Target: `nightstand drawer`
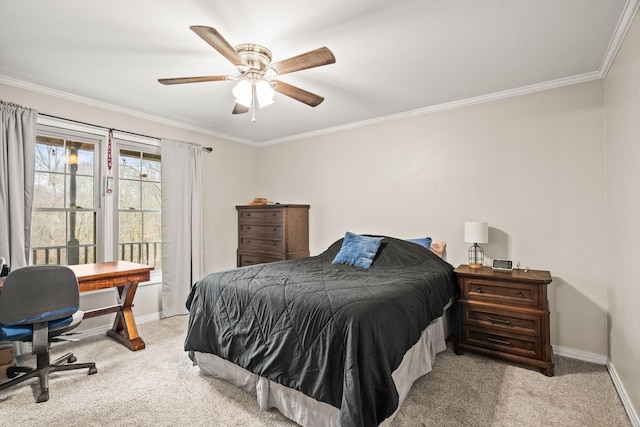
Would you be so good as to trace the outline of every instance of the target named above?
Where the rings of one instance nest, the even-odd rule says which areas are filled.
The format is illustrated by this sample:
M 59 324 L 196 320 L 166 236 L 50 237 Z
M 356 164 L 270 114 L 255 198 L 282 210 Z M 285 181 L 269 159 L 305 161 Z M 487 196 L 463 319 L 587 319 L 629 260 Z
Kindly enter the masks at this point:
M 537 359 L 541 359 L 541 342 L 540 338 L 531 336 L 513 334 L 509 334 L 495 329 L 486 328 L 466 327 L 461 341 L 466 344 L 501 352 L 509 353 L 528 358 Z
M 504 282 L 492 280 L 484 280 L 476 278 L 465 278 L 463 286 L 463 299 L 496 303 L 501 304 L 534 307 L 539 307 L 538 286 L 524 283 L 508 282 Z
M 463 304 L 462 309 L 462 320 L 465 324 L 479 326 L 490 327 L 497 331 L 499 330 L 531 335 L 538 336 L 541 332 L 542 319 L 540 315 L 531 314 L 511 311 L 506 309 L 491 307 L 487 307 L 477 304 Z

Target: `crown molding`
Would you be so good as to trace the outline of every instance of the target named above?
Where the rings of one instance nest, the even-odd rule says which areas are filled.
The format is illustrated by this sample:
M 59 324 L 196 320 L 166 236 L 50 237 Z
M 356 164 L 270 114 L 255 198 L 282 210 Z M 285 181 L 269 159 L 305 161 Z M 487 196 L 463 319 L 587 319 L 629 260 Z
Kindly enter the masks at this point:
M 606 76 L 625 37 L 637 12 L 640 5 L 640 0 L 628 0 L 618 23 L 615 31 L 611 39 L 606 53 L 600 68 L 600 73 L 603 78 Z
M 522 87 L 441 104 L 413 110 L 352 123 L 344 125 L 296 135 L 264 142 L 259 146 L 264 146 L 304 139 L 332 133 L 364 127 L 387 122 L 410 118 L 447 110 L 465 107 L 494 101 L 522 95 L 534 93 L 587 82 L 595 80 L 602 79 L 602 74 L 598 71 L 580 75 Z

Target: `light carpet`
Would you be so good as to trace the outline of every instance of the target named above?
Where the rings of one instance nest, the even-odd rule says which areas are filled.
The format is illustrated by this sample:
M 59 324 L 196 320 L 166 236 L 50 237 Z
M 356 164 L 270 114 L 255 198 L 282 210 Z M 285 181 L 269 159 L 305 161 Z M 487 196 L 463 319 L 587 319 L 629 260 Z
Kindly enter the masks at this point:
M 50 401 L 38 404 L 34 401 L 40 389 L 36 378 L 0 393 L 0 415 L 5 425 L 22 426 L 295 426 L 276 410 L 260 411 L 253 396 L 222 380 L 201 375 L 198 366 L 193 366 L 183 348 L 187 320 L 186 315 L 138 324 L 139 335 L 146 341 L 146 349 L 133 353 L 117 342 L 103 335 L 88 338 L 76 343 L 54 344 L 52 358 L 72 350 L 80 362 L 95 361 L 98 374 L 88 376 L 84 370 L 54 373 L 50 380 Z M 457 357 L 450 348 L 437 356 L 433 371 L 415 382 L 392 426 L 428 427 L 435 426 L 577 426 L 584 427 L 617 426 L 631 426 L 605 366 L 555 356 L 555 377 L 546 377 L 536 370 L 469 353 Z M 24 356 L 18 361 L 25 365 L 33 361 L 33 356 Z

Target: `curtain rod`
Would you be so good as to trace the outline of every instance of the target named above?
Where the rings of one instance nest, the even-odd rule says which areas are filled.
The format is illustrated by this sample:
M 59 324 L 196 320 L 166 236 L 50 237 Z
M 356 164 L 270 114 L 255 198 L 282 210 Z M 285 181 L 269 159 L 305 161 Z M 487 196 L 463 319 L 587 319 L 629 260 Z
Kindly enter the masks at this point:
M 113 128 L 109 128 L 102 126 L 80 121 L 71 119 L 64 118 L 56 116 L 43 113 L 38 113 L 39 115 L 61 120 L 63 120 L 79 124 L 107 130 L 116 131 L 146 138 L 157 139 L 155 140 L 161 141 L 161 138 L 146 135 L 122 130 Z M 212 147 L 208 147 L 202 146 L 202 150 L 210 153 L 214 150 Z

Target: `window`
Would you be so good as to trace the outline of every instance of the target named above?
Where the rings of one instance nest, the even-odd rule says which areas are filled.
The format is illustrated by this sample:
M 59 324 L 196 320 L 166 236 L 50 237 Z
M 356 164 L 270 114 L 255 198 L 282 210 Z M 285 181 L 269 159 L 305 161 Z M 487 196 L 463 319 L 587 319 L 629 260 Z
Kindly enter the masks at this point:
M 162 260 L 161 205 L 161 162 L 159 141 L 116 131 L 110 148 L 107 130 L 56 119 L 39 117 L 37 131 L 34 197 L 31 236 L 31 264 L 60 264 L 67 265 L 91 263 L 118 259 L 152 265 L 159 274 Z M 116 193 L 106 194 L 105 183 L 109 172 L 107 162 L 109 152 L 113 153 L 112 162 Z
M 161 226 L 161 159 L 159 154 L 137 151 L 122 148 L 119 152 L 118 171 L 119 182 L 118 235 L 118 259 L 121 259 L 154 266 L 160 270 L 162 261 L 161 248 L 162 241 Z
M 71 134 L 66 137 L 57 136 L 51 132 L 47 134 L 42 133 L 37 135 L 35 151 L 35 172 L 31 240 L 33 264 L 76 264 L 96 262 L 96 229 L 97 223 L 96 178 L 96 161 L 98 149 L 98 141 L 87 138 L 78 138 Z

